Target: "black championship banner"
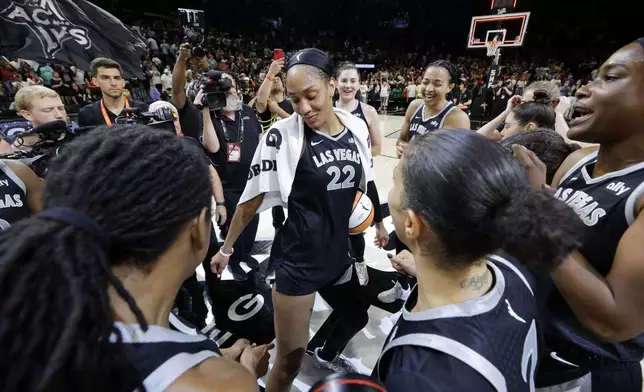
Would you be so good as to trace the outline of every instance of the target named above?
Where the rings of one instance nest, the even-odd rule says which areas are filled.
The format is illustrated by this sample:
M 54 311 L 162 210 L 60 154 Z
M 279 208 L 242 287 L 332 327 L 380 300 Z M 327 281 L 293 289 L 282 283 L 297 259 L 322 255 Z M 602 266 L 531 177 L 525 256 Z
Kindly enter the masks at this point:
M 106 57 L 117 61 L 122 67 L 125 77 L 130 78 L 135 77 L 144 78 L 140 66 L 140 59 L 146 48 L 146 43 L 138 34 L 133 32 L 114 16 L 85 0 L 0 0 L 0 53 L 10 58 L 20 58 L 43 63 L 64 63 L 76 66 L 88 72 L 92 60 L 97 57 Z

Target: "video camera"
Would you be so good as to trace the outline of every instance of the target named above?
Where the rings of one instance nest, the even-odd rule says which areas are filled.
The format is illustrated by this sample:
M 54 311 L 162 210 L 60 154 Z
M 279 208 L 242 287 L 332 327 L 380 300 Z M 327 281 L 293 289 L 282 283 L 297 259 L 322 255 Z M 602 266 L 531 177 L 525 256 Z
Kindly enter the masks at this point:
M 118 124 L 140 124 L 149 126 L 153 128 L 167 130 L 174 133 L 175 129 L 174 122 L 177 118 L 174 112 L 168 108 L 162 107 L 155 111 L 149 112 L 141 112 L 141 108 L 127 108 L 123 109 L 122 115 L 116 118 L 115 123 Z
M 184 32 L 183 43 L 189 43 L 192 47 L 192 56 L 200 59 L 205 57 L 206 53 L 202 46 L 205 39 L 204 32 L 205 21 L 204 12 L 205 11 L 199 10 L 179 8 L 180 21 Z
M 225 77 L 223 72 L 215 70 L 211 70 L 206 73 L 206 78 L 200 88 L 202 88 L 204 92 L 203 100 L 201 104 L 205 107 L 206 105 L 211 110 L 220 110 L 226 106 L 227 94 L 235 83 L 229 77 Z
M 16 150 L 10 153 L 0 155 L 0 159 L 8 159 L 21 160 L 31 168 L 39 177 L 43 177 L 47 174 L 49 161 L 54 156 L 58 155 L 61 147 L 75 138 L 93 128 L 94 127 L 84 127 L 73 129 L 67 125 L 66 121 L 58 120 L 43 124 L 26 132 L 21 133 L 13 139 L 13 146 L 29 148 L 26 150 Z M 28 141 L 33 138 L 35 141 Z

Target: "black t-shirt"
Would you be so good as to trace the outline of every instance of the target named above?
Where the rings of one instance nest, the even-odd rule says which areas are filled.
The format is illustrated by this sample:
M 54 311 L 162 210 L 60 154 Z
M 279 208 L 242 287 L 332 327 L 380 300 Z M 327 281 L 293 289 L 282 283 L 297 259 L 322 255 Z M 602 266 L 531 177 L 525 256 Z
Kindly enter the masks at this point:
M 101 100 L 100 100 L 82 108 L 79 112 L 78 119 L 78 123 L 80 127 L 106 125 L 104 117 L 101 110 Z M 129 99 L 130 108 L 140 108 L 142 112 L 148 112 L 149 105 L 139 101 Z M 106 108 L 106 112 L 113 125 L 115 121 L 118 116 Z
M 244 104 L 241 111 L 237 112 L 234 120 L 219 114 L 213 114 L 212 119 L 220 145 L 219 152 L 209 155 L 216 167 L 222 182 L 225 192 L 233 192 L 240 193 L 244 190 L 248 177 L 253 157 L 256 149 L 258 145 L 261 132 L 261 127 L 254 110 L 249 106 Z M 239 162 L 228 162 L 228 143 L 241 143 L 241 154 Z M 243 135 L 240 134 L 241 126 L 241 122 L 243 122 Z M 225 132 L 222 126 L 222 121 L 225 126 Z
M 182 132 L 185 136 L 190 137 L 196 140 L 200 140 L 203 132 L 202 116 L 199 110 L 193 105 L 187 101 L 184 107 L 178 110 L 179 120 Z
M 271 112 L 269 108 L 266 108 L 264 112 L 256 111 L 263 131 L 269 130 L 267 129 L 281 118 L 278 115 Z M 278 103 L 278 106 L 283 110 L 289 114 L 292 114 L 294 111 L 290 100 L 286 99 Z M 256 105 L 255 108 L 257 110 Z

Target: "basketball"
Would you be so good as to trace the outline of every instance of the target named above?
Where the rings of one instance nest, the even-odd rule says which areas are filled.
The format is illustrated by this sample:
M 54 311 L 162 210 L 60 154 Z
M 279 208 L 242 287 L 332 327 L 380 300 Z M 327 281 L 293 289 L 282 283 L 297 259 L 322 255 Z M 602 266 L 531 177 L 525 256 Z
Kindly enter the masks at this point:
M 312 386 L 309 392 L 387 392 L 381 382 L 362 374 L 348 373 L 350 374 L 337 374 L 331 375 L 320 381 Z
M 370 226 L 373 221 L 375 212 L 373 205 L 370 198 L 362 192 L 358 191 L 355 197 L 349 223 L 349 234 L 354 235 L 362 233 Z

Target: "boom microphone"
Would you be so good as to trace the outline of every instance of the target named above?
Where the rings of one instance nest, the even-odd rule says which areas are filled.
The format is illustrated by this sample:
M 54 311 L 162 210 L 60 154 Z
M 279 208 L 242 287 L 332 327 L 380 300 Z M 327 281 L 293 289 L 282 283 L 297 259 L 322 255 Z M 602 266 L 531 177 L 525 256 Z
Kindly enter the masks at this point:
M 55 132 L 59 132 L 63 130 L 67 129 L 67 123 L 62 120 L 57 120 L 41 124 L 41 125 L 21 134 L 20 136 L 37 135 L 43 135 L 42 139 L 49 139 L 46 136 L 50 135 Z

